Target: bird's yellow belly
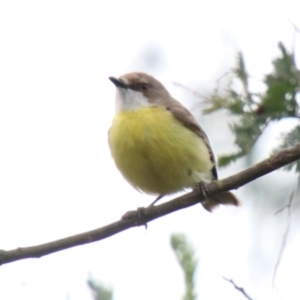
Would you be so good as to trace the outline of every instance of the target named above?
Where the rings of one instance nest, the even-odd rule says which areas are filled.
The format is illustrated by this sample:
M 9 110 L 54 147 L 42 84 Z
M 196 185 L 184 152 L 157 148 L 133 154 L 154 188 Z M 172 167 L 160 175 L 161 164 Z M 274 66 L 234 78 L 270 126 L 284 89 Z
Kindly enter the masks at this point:
M 195 185 L 198 181 L 211 181 L 211 173 L 212 165 L 207 147 L 198 136 L 189 129 L 185 127 L 168 111 L 163 107 L 148 107 L 136 110 L 119 112 L 114 119 L 109 132 L 109 143 L 112 155 L 118 168 L 125 178 L 136 188 L 146 193 L 153 194 L 170 194 Z

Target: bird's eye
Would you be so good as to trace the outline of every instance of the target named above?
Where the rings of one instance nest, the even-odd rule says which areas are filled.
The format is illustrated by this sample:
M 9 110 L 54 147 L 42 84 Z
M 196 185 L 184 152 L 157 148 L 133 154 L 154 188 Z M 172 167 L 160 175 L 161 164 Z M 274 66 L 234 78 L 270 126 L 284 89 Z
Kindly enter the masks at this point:
M 145 83 L 144 82 L 141 86 L 141 90 L 144 91 L 148 90 L 148 85 Z

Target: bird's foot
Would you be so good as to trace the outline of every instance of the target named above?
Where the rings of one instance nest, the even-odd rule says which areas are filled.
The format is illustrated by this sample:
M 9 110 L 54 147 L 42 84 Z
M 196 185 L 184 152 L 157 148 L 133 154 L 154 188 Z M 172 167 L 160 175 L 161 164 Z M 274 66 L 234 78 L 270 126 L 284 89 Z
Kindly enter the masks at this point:
M 207 211 L 212 212 L 213 208 L 219 205 L 220 204 L 222 204 L 217 197 L 213 196 L 208 192 L 206 188 L 206 184 L 204 182 L 200 182 L 197 186 L 198 186 L 198 192 L 205 198 L 199 201 Z
M 198 192 L 205 198 L 199 202 L 203 202 L 207 200 L 208 200 L 209 196 L 209 194 L 206 188 L 206 184 L 203 182 L 199 182 L 197 186 L 198 188 Z
M 145 226 L 146 230 L 147 228 L 147 222 L 145 221 L 146 215 L 145 211 L 145 207 L 139 207 L 141 208 L 137 208 L 137 210 L 133 211 L 129 211 L 124 214 L 121 218 L 123 220 L 130 220 L 134 219 L 135 221 L 135 225 L 138 226 Z

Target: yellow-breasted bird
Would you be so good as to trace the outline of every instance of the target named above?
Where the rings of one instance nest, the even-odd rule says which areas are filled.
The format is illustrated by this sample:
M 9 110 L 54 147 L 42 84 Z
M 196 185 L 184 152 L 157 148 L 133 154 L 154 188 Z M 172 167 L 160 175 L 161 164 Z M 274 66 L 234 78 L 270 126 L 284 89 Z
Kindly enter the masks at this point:
M 125 74 L 119 78 L 109 77 L 116 87 L 116 114 L 109 132 L 109 144 L 112 156 L 118 168 L 127 181 L 135 188 L 148 194 L 159 195 L 158 199 L 162 196 L 180 191 L 186 188 L 195 188 L 200 183 L 208 183 L 218 178 L 214 156 L 208 139 L 204 131 L 191 114 L 183 105 L 173 98 L 163 85 L 153 77 L 144 73 L 137 72 Z M 239 202 L 231 192 L 225 192 L 209 198 L 201 204 L 209 211 L 219 204 L 229 204 L 238 206 Z

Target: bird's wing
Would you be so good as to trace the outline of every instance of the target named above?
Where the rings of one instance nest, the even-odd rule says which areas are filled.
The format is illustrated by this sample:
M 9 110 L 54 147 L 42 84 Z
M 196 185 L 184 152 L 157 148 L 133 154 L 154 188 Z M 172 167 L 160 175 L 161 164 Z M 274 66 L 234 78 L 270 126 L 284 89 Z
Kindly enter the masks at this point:
M 193 116 L 181 103 L 174 99 L 173 98 L 172 104 L 168 106 L 167 104 L 166 109 L 172 113 L 176 119 L 180 121 L 183 125 L 191 130 L 195 133 L 203 140 L 209 151 L 211 161 L 212 161 L 214 165 L 212 169 L 212 172 L 214 179 L 218 179 L 215 160 L 213 152 L 208 138 L 206 134 L 199 124 L 197 122 Z

